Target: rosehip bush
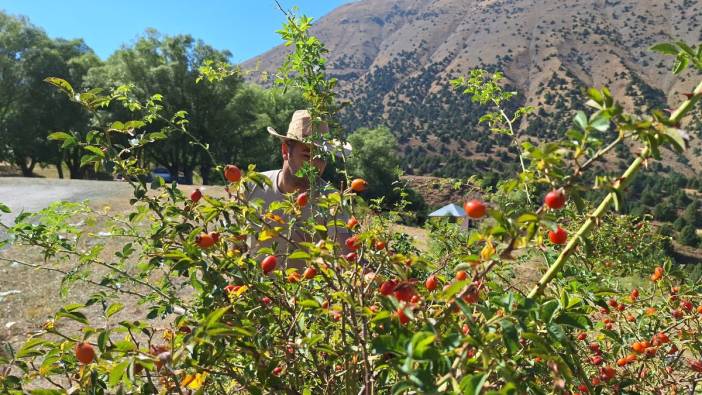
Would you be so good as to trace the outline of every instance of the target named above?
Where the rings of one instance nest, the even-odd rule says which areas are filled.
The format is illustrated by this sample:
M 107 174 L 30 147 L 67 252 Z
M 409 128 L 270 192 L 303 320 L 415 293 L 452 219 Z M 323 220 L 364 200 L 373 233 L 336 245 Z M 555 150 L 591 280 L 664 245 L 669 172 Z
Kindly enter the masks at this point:
M 188 195 L 161 180 L 146 183 L 147 170 L 138 166 L 144 149 L 171 133 L 187 133 L 187 113 L 165 114 L 159 94 L 140 100 L 125 86 L 108 93 L 92 91 L 76 95 L 68 82 L 54 78 L 47 80 L 97 116 L 109 105 L 123 104 L 135 118 L 96 127 L 84 142 L 60 131 L 50 137 L 87 151 L 82 163 L 123 174 L 133 188 L 132 209 L 124 216 L 95 212 L 82 205 L 60 204 L 39 213 L 20 215 L 8 231 L 15 244 L 39 247 L 47 261 L 73 259 L 78 264 L 66 274 L 66 284 L 85 280 L 105 288 L 85 302 L 64 306 L 17 350 L 9 347 L 0 360 L 3 393 L 20 394 L 41 387 L 51 387 L 42 393 L 287 393 L 292 394 L 371 393 L 660 393 L 675 389 L 694 391 L 702 373 L 699 287 L 655 247 L 662 242 L 645 223 L 640 229 L 607 214 L 610 205 L 617 209 L 625 197 L 624 188 L 644 162 L 659 158 L 662 147 L 683 150 L 687 144 L 679 124 L 702 96 L 702 84 L 671 114 L 655 111 L 644 117 L 626 113 L 606 88 L 588 90 L 591 115 L 578 111 L 564 141 L 546 141 L 537 146 L 520 140 L 515 124 L 533 109 L 521 108 L 509 115 L 504 106 L 515 94 L 502 90 L 501 75 L 478 71 L 453 83 L 491 110 L 482 120 L 495 132 L 511 136 L 519 151 L 520 173 L 465 205 L 477 225 L 467 233 L 448 225 L 434 228 L 431 251 L 422 252 L 392 228 L 390 214 L 369 215 L 362 194 L 368 183 L 348 175 L 341 189 L 321 193 L 314 187 L 305 195 L 293 194 L 267 208 L 245 197 L 252 186 L 269 182 L 251 166 L 224 163 L 217 167 L 225 185 Z M 278 83 L 302 91 L 314 118 L 333 120 L 338 109 L 333 90 L 337 81 L 325 75 L 324 45 L 308 33 L 312 20 L 290 16 L 280 35 L 294 49 L 277 76 Z M 616 146 L 632 140 L 643 146 L 624 173 L 616 177 L 600 175 L 593 179 L 601 201 L 584 200 L 593 167 Z M 100 242 L 87 249 L 82 241 L 92 235 L 72 222 L 78 217 L 99 218 L 105 231 L 125 242 L 115 256 L 104 256 Z M 140 303 L 148 308 L 144 316 L 116 320 L 125 303 Z M 654 48 L 678 56 L 678 63 L 693 64 L 687 47 L 680 44 Z M 291 241 L 287 251 L 276 243 L 253 251 L 246 240 L 265 241 L 280 237 Z M 290 236 L 294 225 L 314 238 L 314 242 L 293 242 Z M 204 69 L 208 82 L 227 77 L 227 70 Z M 548 242 L 549 232 L 565 230 L 568 239 Z M 344 139 L 339 126 L 332 122 L 328 138 Z M 81 331 L 65 331 L 66 319 L 81 323 Z M 314 220 L 301 221 L 302 208 L 314 210 Z M 87 316 L 87 306 L 101 307 L 101 316 Z M 308 165 L 302 172 L 316 181 Z M 552 190 L 564 194 L 545 199 Z M 207 147 L 193 140 L 207 154 Z

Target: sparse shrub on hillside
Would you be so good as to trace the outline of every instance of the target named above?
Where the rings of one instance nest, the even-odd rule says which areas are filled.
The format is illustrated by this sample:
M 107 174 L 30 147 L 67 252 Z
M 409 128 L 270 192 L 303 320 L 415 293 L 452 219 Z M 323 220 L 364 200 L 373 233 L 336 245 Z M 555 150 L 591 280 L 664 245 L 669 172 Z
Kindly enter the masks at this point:
M 695 247 L 698 247 L 700 243 L 700 237 L 697 235 L 695 227 L 689 224 L 683 227 L 679 232 L 679 241 L 684 245 Z

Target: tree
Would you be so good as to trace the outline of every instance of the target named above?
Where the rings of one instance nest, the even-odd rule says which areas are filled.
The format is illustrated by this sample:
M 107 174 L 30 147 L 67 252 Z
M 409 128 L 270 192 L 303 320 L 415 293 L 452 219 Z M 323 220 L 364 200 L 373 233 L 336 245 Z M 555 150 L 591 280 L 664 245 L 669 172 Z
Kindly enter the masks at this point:
M 686 208 L 683 213 L 682 217 L 687 223 L 696 227 L 702 227 L 702 214 L 700 211 L 700 202 L 696 200 L 690 203 Z
M 689 224 L 681 217 L 678 217 L 673 223 L 673 227 L 676 231 L 680 231 Z
M 700 243 L 700 239 L 696 232 L 695 227 L 691 225 L 687 225 L 680 231 L 679 238 L 680 243 L 689 246 L 697 247 Z
M 391 200 L 384 203 L 391 204 L 398 199 L 393 190 L 393 186 L 399 179 L 399 172 L 400 162 L 396 150 L 398 146 L 396 139 L 386 127 L 379 127 L 374 129 L 364 128 L 359 129 L 349 135 L 348 140 L 353 148 L 348 164 L 348 169 L 351 177 L 361 177 L 368 181 L 370 185 L 366 193 L 367 197 L 371 199 L 383 196 Z
M 675 220 L 676 216 L 676 212 L 675 207 L 668 202 L 662 202 L 655 206 L 654 211 L 654 215 L 657 220 L 669 222 Z
M 226 114 L 228 127 L 220 138 L 228 143 L 213 145 L 211 149 L 217 160 L 223 163 L 251 163 L 256 164 L 258 170 L 268 170 L 279 167 L 281 163 L 280 142 L 272 137 L 265 131 L 269 125 L 284 134 L 295 110 L 305 108 L 306 104 L 299 92 L 295 91 L 284 92 L 278 89 L 264 89 L 256 85 L 246 84 L 241 88 L 226 106 Z
M 44 32 L 30 24 L 26 19 L 12 17 L 0 12 L 0 86 L 2 93 L 0 100 L 0 157 L 10 161 L 20 168 L 24 176 L 32 176 L 34 167 L 39 163 L 54 164 L 60 169 L 61 155 L 56 145 L 46 139 L 49 133 L 58 130 L 85 129 L 88 121 L 88 115 L 76 104 L 67 102 L 56 90 L 51 88 L 44 80 L 48 77 L 56 77 L 76 81 L 76 86 L 80 87 L 80 83 L 88 68 L 98 62 L 97 58 L 82 40 L 52 40 Z
M 641 203 L 647 206 L 654 206 L 657 200 L 655 194 L 651 192 L 649 188 L 647 186 L 642 193 L 641 196 Z
M 400 161 L 397 150 L 398 145 L 395 136 L 385 127 L 379 127 L 374 129 L 360 128 L 347 137 L 353 148 L 351 155 L 347 163 L 347 170 L 350 177 L 361 177 L 368 181 L 370 186 L 364 194 L 368 199 L 383 198 L 383 207 L 390 208 L 402 200 L 408 203 L 406 209 L 417 214 L 408 221 L 412 223 L 422 223 L 426 217 L 428 208 L 422 197 L 415 191 L 400 182 Z
M 220 51 L 188 35 L 162 36 L 155 30 L 149 30 L 133 46 L 123 48 L 112 55 L 102 67 L 91 69 L 88 76 L 89 84 L 96 87 L 112 87 L 124 84 L 134 84 L 136 96 L 144 100 L 147 93 L 160 93 L 166 100 L 163 104 L 168 112 L 185 111 L 190 135 L 202 143 L 215 147 L 236 144 L 236 141 L 229 141 L 223 138 L 234 128 L 228 107 L 241 85 L 241 79 L 235 75 L 218 84 L 196 83 L 200 68 L 208 60 L 216 62 L 228 62 L 231 55 L 228 51 Z M 149 152 L 150 159 L 168 168 L 171 174 L 176 178 L 179 171 L 183 171 L 187 183 L 192 183 L 193 171 L 198 167 L 205 182 L 209 181 L 209 172 L 212 165 L 210 157 L 197 145 L 191 143 L 192 138 L 172 127 L 166 121 L 160 120 L 147 127 L 155 130 L 170 129 L 169 137 Z M 123 112 L 115 112 L 115 120 L 127 115 Z
M 681 207 L 690 204 L 691 200 L 687 195 L 684 190 L 680 189 L 681 190 L 678 190 L 674 196 L 674 202 L 677 207 Z

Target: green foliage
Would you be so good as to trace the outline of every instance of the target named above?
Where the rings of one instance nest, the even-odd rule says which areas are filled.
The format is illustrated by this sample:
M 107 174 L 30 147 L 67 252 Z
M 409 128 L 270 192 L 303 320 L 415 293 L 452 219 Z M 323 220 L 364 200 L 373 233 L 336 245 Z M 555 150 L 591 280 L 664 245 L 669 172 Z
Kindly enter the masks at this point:
M 679 235 L 679 241 L 683 244 L 689 246 L 698 247 L 700 243 L 700 237 L 697 235 L 695 226 L 688 224 L 681 229 Z
M 687 223 L 693 226 L 698 228 L 702 228 L 702 213 L 699 199 L 691 202 L 686 208 L 683 213 L 682 217 L 685 221 Z
M 228 60 L 230 54 L 225 51 L 218 51 L 210 46 L 187 35 L 171 36 L 162 36 L 155 31 L 151 30 L 129 47 L 125 47 L 112 54 L 103 66 L 91 68 L 85 81 L 92 87 L 112 88 L 130 83 L 134 88 L 131 92 L 136 99 L 142 101 L 148 99 L 148 92 L 157 92 L 167 100 L 159 102 L 166 112 L 174 114 L 180 111 L 181 125 L 187 122 L 187 131 L 171 122 L 155 120 L 145 127 L 148 132 L 167 132 L 168 137 L 160 143 L 158 149 L 146 150 L 147 161 L 152 161 L 167 167 L 175 177 L 180 170 L 185 174 L 186 183 L 192 183 L 192 173 L 197 167 L 206 184 L 210 181 L 210 170 L 213 165 L 210 155 L 206 154 L 201 145 L 188 143 L 194 139 L 206 146 L 211 146 L 213 154 L 220 160 L 234 160 L 238 158 L 225 158 L 221 148 L 244 143 L 233 130 L 232 107 L 228 107 L 241 87 L 241 78 L 233 75 L 216 85 L 195 82 L 199 76 L 199 69 L 206 60 L 223 62 Z M 110 120 L 125 122 L 129 114 L 115 109 Z
M 392 189 L 399 180 L 400 171 L 399 167 L 400 161 L 397 152 L 398 142 L 386 127 L 380 127 L 374 129 L 362 128 L 355 131 L 348 136 L 348 140 L 354 149 L 348 160 L 348 172 L 356 177 L 361 177 L 370 183 L 366 197 L 373 199 L 384 196 L 386 200 L 384 204 L 388 207 L 397 202 L 399 197 Z
M 662 54 L 675 56 L 676 60 L 673 69 L 673 74 L 680 74 L 691 65 L 701 71 L 702 71 L 702 44 L 696 47 L 692 47 L 681 41 L 674 43 L 661 43 L 654 45 L 651 49 Z
M 677 217 L 676 208 L 667 202 L 663 202 L 656 205 L 654 211 L 654 217 L 658 220 L 663 221 L 670 222 L 674 221 Z
M 98 59 L 82 40 L 69 41 L 58 39 L 52 40 L 42 31 L 29 23 L 26 19 L 16 18 L 0 12 L 0 46 L 3 50 L 0 54 L 0 90 L 2 94 L 0 101 L 0 159 L 9 161 L 20 168 L 24 176 L 32 176 L 35 164 L 54 164 L 59 168 L 65 154 L 60 153 L 57 146 L 46 139 L 50 131 L 86 129 L 89 121 L 89 114 L 78 106 L 62 99 L 59 93 L 44 82 L 45 76 L 54 76 L 75 81 L 80 89 L 87 69 L 99 63 Z M 79 176 L 72 173 L 74 178 Z

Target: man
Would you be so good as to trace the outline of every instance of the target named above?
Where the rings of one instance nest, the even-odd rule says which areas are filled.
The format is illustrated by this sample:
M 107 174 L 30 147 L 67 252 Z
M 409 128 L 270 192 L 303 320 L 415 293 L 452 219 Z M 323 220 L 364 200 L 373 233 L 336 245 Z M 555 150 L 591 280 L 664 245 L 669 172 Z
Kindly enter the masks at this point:
M 271 185 L 253 186 L 245 196 L 251 203 L 261 198 L 263 213 L 267 212 L 272 202 L 286 200 L 286 194 L 310 193 L 310 177 L 297 174 L 306 164 L 310 164 L 316 173 L 314 194 L 326 194 L 336 191 L 333 187 L 319 177 L 324 171 L 327 164 L 325 155 L 339 143 L 318 143 L 311 140 L 318 140 L 319 135 L 328 132 L 328 126 L 325 122 L 314 121 L 307 110 L 298 110 L 293 115 L 286 135 L 282 135 L 269 126 L 268 132 L 281 140 L 281 150 L 283 165 L 281 169 L 261 173 L 270 180 Z M 272 226 L 280 226 L 285 229 L 276 237 L 265 240 L 250 238 L 247 243 L 252 253 L 267 246 L 273 248 L 276 255 L 286 256 L 297 249 L 295 243 L 316 241 L 314 236 L 302 231 L 297 224 L 305 221 L 314 215 L 313 204 L 309 204 L 302 209 L 302 214 L 295 218 L 288 218 L 277 212 L 281 221 L 272 221 Z M 336 241 L 342 246 L 349 234 L 345 227 L 337 227 L 328 229 L 327 239 Z M 316 215 L 315 222 L 326 225 L 331 218 Z M 288 266 L 301 268 L 301 262 L 288 262 Z M 350 152 L 351 146 L 347 144 L 341 148 L 346 152 Z M 345 222 L 348 217 L 343 214 L 338 218 Z

